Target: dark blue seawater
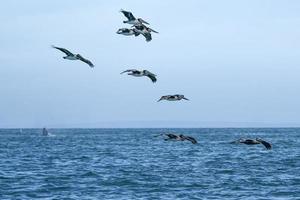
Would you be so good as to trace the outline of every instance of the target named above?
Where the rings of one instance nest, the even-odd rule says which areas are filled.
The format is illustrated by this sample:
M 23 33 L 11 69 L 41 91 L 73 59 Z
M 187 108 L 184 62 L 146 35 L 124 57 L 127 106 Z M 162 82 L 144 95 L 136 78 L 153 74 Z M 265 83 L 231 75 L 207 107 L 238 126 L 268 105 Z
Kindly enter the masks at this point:
M 127 199 L 236 199 L 300 199 L 300 129 L 56 129 L 48 130 L 55 136 L 47 137 L 41 136 L 41 130 L 33 129 L 24 129 L 22 133 L 18 130 L 2 130 L 0 132 L 0 200 L 55 199 L 114 199 L 118 200 Z M 188 142 L 170 142 L 154 136 L 167 131 L 194 136 L 199 142 L 196 146 Z M 229 143 L 241 137 L 260 137 L 272 143 L 273 149 L 268 151 L 261 145 L 251 146 Z

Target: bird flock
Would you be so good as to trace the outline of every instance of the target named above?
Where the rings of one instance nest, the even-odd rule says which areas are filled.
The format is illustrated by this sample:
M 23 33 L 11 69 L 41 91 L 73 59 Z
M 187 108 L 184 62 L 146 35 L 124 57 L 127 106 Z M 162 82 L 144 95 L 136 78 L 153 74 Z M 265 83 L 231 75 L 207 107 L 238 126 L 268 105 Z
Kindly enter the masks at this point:
M 140 35 L 143 35 L 148 43 L 150 41 L 152 40 L 152 36 L 151 32 L 158 33 L 158 32 L 145 25 L 145 24 L 150 25 L 149 23 L 144 20 L 140 18 L 135 18 L 133 14 L 130 12 L 122 9 L 121 8 L 120 13 L 121 11 L 128 20 L 122 22 L 124 23 L 132 25 L 131 28 L 120 28 L 117 32 L 117 34 L 121 34 L 127 36 L 132 36 L 134 35 L 136 37 Z
M 151 32 L 158 33 L 158 32 L 154 30 L 147 26 L 145 25 L 150 25 L 150 24 L 141 18 L 135 18 L 132 12 L 126 11 L 122 9 L 120 11 L 127 19 L 128 20 L 122 22 L 126 24 L 132 25 L 131 28 L 120 28 L 117 32 L 117 34 L 121 34 L 126 36 L 130 36 L 133 35 L 137 37 L 137 36 L 142 35 L 145 37 L 147 42 L 151 41 L 152 37 Z M 62 58 L 69 60 L 79 60 L 89 65 L 89 67 L 93 68 L 94 64 L 89 60 L 85 58 L 79 54 L 75 54 L 64 48 L 52 45 L 52 47 L 66 54 L 67 55 Z M 130 75 L 136 77 L 142 77 L 144 76 L 150 78 L 153 83 L 157 81 L 156 75 L 148 70 L 128 69 L 120 73 L 122 74 L 127 73 L 127 75 Z M 158 101 L 158 102 L 162 100 L 173 101 L 188 100 L 190 99 L 185 98 L 184 95 L 180 94 L 177 94 L 173 95 L 166 95 L 161 97 Z
M 121 35 L 128 36 L 133 36 L 137 37 L 141 35 L 145 37 L 146 42 L 150 42 L 152 39 L 152 32 L 158 34 L 158 32 L 149 27 L 149 23 L 141 18 L 136 18 L 132 13 L 132 12 L 121 9 L 120 12 L 128 19 L 122 22 L 131 26 L 128 28 L 120 28 L 116 33 Z M 85 63 L 90 67 L 93 68 L 94 64 L 89 60 L 85 58 L 79 54 L 75 54 L 64 48 L 52 45 L 52 47 L 66 54 L 63 58 L 69 60 L 79 60 Z M 127 73 L 129 75 L 136 77 L 147 77 L 154 83 L 158 81 L 155 74 L 145 69 L 141 70 L 135 69 L 128 69 L 120 73 L 121 74 Z M 189 141 L 193 144 L 197 144 L 197 140 L 193 137 L 182 135 L 183 134 L 178 135 L 171 133 L 159 134 L 159 136 L 165 136 L 164 140 L 183 141 Z M 272 148 L 271 144 L 261 139 L 258 138 L 254 139 L 240 139 L 231 143 L 236 143 L 250 145 L 262 144 L 268 149 Z M 190 100 L 181 94 L 175 94 L 173 95 L 166 95 L 162 96 L 157 102 L 164 100 L 171 101 Z M 43 131 L 43 135 L 48 135 L 46 130 L 44 127 Z

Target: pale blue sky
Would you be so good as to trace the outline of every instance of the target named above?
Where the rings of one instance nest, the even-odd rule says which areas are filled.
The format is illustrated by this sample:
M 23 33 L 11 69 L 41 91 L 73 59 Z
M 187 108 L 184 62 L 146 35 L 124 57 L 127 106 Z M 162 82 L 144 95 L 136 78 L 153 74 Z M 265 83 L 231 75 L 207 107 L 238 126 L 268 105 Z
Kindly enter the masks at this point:
M 74 1 L 51 0 L 47 1 L 30 0 L 26 1 L 11 0 L 1 2 L 0 13 L 1 29 L 0 46 L 0 127 L 82 127 L 197 126 L 269 126 L 300 125 L 300 8 L 300 1 L 254 0 L 245 1 L 201 0 L 174 1 L 168 0 L 137 1 L 133 0 L 89 1 L 84 0 Z M 143 37 L 127 37 L 115 34 L 118 28 L 128 27 L 121 22 L 125 19 L 119 11 L 121 8 L 127 10 L 151 23 L 151 27 L 161 33 L 153 35 L 153 41 L 146 43 Z M 96 66 L 93 70 L 82 62 L 62 60 L 63 54 L 51 48 L 51 44 L 67 48 L 92 60 Z M 153 84 L 146 78 L 137 78 L 118 74 L 128 68 L 148 69 L 158 75 L 158 82 Z M 192 101 L 172 102 L 156 102 L 162 94 L 184 94 Z

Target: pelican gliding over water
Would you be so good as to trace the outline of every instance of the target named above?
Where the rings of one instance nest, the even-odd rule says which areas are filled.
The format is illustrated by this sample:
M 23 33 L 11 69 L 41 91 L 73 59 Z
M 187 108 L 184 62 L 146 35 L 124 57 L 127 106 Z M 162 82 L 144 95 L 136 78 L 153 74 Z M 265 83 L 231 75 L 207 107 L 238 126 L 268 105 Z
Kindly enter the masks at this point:
M 59 47 L 57 47 L 53 45 L 52 46 L 52 47 L 61 51 L 67 55 L 63 57 L 64 59 L 73 60 L 79 60 L 87 64 L 92 68 L 94 67 L 93 63 L 87 59 L 86 59 L 79 54 L 74 54 L 67 50 L 67 49 Z
M 269 143 L 263 140 L 258 138 L 254 139 L 242 139 L 242 138 L 238 140 L 233 142 L 234 143 L 240 143 L 248 145 L 255 145 L 260 144 L 264 145 L 267 150 L 268 148 L 268 150 L 272 148 L 272 145 Z
M 149 23 L 144 20 L 140 18 L 135 18 L 131 12 L 123 10 L 122 8 L 120 11 L 120 13 L 121 11 L 128 20 L 127 21 L 123 21 L 123 23 L 126 23 L 134 25 L 136 24 L 140 24 L 144 23 L 149 25 Z
M 168 137 L 165 139 L 166 141 L 169 140 L 184 141 L 187 140 L 194 144 L 197 144 L 197 140 L 194 138 L 189 136 L 181 135 L 183 134 L 177 135 L 170 133 L 166 133 L 168 134 L 161 134 Z
M 139 70 L 133 69 L 129 69 L 127 70 L 126 70 L 122 72 L 121 73 L 121 74 L 126 73 L 129 75 L 136 76 L 134 77 L 139 77 L 146 76 L 151 79 L 151 80 L 154 84 L 157 80 L 156 77 L 156 75 L 152 73 L 147 70 Z
M 188 99 L 183 95 L 177 94 L 174 95 L 166 95 L 161 97 L 158 101 L 158 102 L 162 100 L 173 101 L 178 101 L 183 99 L 186 100 L 190 100 Z

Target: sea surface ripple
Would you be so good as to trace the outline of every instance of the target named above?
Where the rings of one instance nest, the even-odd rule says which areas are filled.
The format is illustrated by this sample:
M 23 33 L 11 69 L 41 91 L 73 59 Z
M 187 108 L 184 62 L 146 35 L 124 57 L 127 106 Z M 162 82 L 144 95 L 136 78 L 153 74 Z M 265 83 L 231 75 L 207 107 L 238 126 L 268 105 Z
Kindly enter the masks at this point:
M 270 128 L 228 129 L 218 129 L 50 129 L 52 137 L 42 137 L 40 129 L 25 129 L 21 132 L 17 129 L 0 129 L 0 200 L 24 200 L 41 199 L 45 200 L 64 199 L 86 200 L 107 199 L 114 199 L 118 200 L 127 199 L 215 199 L 244 199 L 248 200 L 269 199 L 300 199 L 300 129 L 295 128 L 287 129 Z M 262 138 L 272 143 L 273 149 L 268 151 L 261 145 L 250 146 L 229 143 L 241 137 Z M 187 141 L 181 142 L 164 141 L 162 137 L 154 137 L 164 132 L 180 133 L 197 138 L 199 143 L 194 145 Z

